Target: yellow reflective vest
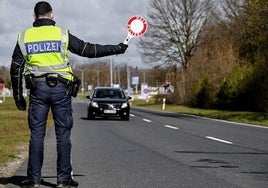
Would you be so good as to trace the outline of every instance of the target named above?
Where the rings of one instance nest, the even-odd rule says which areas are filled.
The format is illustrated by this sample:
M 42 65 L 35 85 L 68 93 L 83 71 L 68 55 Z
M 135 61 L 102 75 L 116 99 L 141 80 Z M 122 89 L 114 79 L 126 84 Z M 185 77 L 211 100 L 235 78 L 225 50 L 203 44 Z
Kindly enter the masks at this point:
M 32 27 L 19 34 L 18 39 L 18 43 L 26 61 L 25 66 L 25 75 L 32 74 L 35 76 L 41 76 L 47 73 L 57 73 L 64 78 L 73 81 L 73 72 L 71 67 L 69 63 L 68 52 L 68 30 L 64 30 L 59 27 L 53 26 L 41 26 L 39 27 Z

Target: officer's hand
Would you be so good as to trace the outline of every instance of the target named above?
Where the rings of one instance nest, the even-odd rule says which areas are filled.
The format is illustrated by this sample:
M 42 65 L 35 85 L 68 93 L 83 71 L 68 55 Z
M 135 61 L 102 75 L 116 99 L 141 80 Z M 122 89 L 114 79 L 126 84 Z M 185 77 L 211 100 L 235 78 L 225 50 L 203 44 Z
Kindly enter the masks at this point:
M 119 49 L 118 53 L 121 54 L 125 53 L 125 52 L 128 47 L 128 45 L 121 43 L 119 45 Z
M 21 96 L 17 99 L 15 99 L 15 102 L 18 110 L 25 111 L 26 109 L 26 101 L 23 96 Z

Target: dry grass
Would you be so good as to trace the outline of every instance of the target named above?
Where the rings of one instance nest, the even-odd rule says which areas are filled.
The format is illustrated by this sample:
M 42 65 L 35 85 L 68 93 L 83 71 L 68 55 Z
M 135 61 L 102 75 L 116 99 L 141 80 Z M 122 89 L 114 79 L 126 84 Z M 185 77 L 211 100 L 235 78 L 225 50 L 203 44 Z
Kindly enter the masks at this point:
M 14 159 L 17 155 L 17 149 L 20 145 L 24 144 L 28 141 L 29 137 L 29 131 L 27 123 L 27 112 L 25 111 L 17 111 L 16 107 L 12 98 L 7 98 L 5 102 L 1 104 L 0 105 L 0 117 L 1 121 L 0 128 L 0 164 L 2 164 Z
M 25 154 L 25 147 L 26 149 L 28 144 L 30 133 L 28 126 L 27 118 L 28 112 L 26 111 L 19 111 L 16 107 L 13 98 L 6 98 L 5 102 L 0 104 L 0 168 L 3 168 L 8 163 L 21 158 L 21 153 L 24 152 Z M 52 118 L 50 113 L 48 121 L 48 125 L 52 125 Z

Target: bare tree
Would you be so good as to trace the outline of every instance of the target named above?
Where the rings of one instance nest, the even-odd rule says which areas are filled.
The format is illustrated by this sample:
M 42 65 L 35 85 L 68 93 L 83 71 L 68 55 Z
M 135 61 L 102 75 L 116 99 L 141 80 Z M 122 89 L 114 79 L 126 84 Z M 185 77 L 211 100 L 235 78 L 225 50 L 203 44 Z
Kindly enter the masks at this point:
M 139 45 L 142 50 L 141 53 L 143 54 L 145 62 L 148 63 L 164 66 L 169 66 L 173 65 L 178 68 L 182 68 L 181 88 L 180 97 L 183 100 L 185 91 L 184 80 L 184 73 L 187 69 L 189 65 L 191 57 L 192 57 L 198 43 L 199 38 L 203 29 L 206 24 L 209 17 L 212 4 L 210 0 L 151 0 L 149 4 L 151 8 L 148 14 L 148 21 L 149 29 L 146 35 L 140 40 Z M 177 76 L 180 69 L 176 69 L 175 75 Z
M 249 1 L 247 0 L 218 0 L 220 4 L 220 7 L 219 7 L 222 13 L 222 19 L 229 21 L 233 21 L 233 19 L 240 16 L 241 11 L 243 11 L 243 6 L 246 1 Z
M 180 65 L 185 69 L 187 69 L 188 64 L 195 48 L 202 30 L 206 23 L 211 5 L 210 0 L 152 0 L 149 2 L 151 9 L 148 15 L 149 32 L 141 40 L 139 44 L 140 47 L 147 63 L 157 63 L 163 65 L 169 65 L 173 64 Z

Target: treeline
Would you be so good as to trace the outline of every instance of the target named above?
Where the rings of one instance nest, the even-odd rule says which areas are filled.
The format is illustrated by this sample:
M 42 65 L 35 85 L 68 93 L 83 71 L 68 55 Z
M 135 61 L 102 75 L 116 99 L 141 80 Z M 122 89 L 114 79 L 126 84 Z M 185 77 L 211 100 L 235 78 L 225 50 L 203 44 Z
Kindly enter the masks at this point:
M 189 98 L 186 100 L 191 104 L 199 107 L 208 108 L 215 108 L 237 110 L 261 111 L 268 112 L 268 60 L 267 56 L 268 46 L 268 1 L 264 0 L 253 0 L 244 3 L 237 15 L 228 20 L 206 27 L 205 33 L 202 37 L 202 42 L 193 57 L 191 66 L 188 71 L 187 78 L 187 91 Z
M 183 67 L 183 59 L 179 57 L 169 63 L 165 62 L 163 65 L 167 67 L 173 67 L 174 73 L 173 81 L 177 87 L 175 92 L 172 96 L 168 97 L 168 102 L 172 103 L 189 105 L 204 108 L 213 108 L 233 110 L 243 110 L 268 112 L 268 27 L 268 0 L 249 0 L 245 1 L 237 0 L 222 0 L 222 4 L 217 4 L 217 12 L 215 12 L 215 6 L 209 6 L 214 8 L 207 18 L 198 37 L 192 47 L 195 50 L 188 53 L 186 50 L 174 50 L 172 53 L 186 52 L 184 57 L 188 58 L 187 67 Z M 165 6 L 172 8 L 169 3 L 173 2 L 173 6 L 182 7 L 189 7 L 185 13 L 193 11 L 187 17 L 182 19 L 185 26 L 177 29 L 188 28 L 190 32 L 192 25 L 185 21 L 190 19 L 198 9 L 192 11 L 195 7 L 190 4 L 199 1 L 191 0 L 188 1 L 184 0 L 178 1 L 172 0 L 167 4 L 160 0 L 156 0 L 151 2 L 153 10 L 150 15 L 150 26 L 154 28 L 157 19 L 158 25 L 161 18 L 158 14 L 167 10 L 163 7 Z M 143 55 L 147 60 L 152 58 L 152 54 L 157 51 L 148 50 L 148 45 L 154 36 L 148 36 L 140 44 L 145 46 Z M 175 32 L 174 28 L 166 29 L 170 24 L 166 24 L 165 30 L 173 35 L 184 33 Z M 189 43 L 184 43 L 183 39 L 179 38 L 177 45 L 185 46 Z M 173 37 L 174 42 L 174 36 L 167 36 L 166 41 Z M 162 20 L 164 26 L 166 22 L 170 23 L 166 20 Z M 174 11 L 169 17 L 173 16 L 175 21 Z M 173 48 L 172 43 L 168 48 Z M 186 6 L 180 6 L 182 2 Z M 189 33 L 189 38 L 187 42 L 191 39 Z M 182 12 L 182 9 L 176 9 Z M 169 22 L 174 24 L 174 21 Z M 197 19 L 193 17 L 192 20 Z
M 84 87 L 84 90 L 87 92 L 89 84 L 93 88 L 99 86 L 110 86 L 111 84 L 115 85 L 119 85 L 121 88 L 126 89 L 129 87 L 135 88 L 137 86 L 132 84 L 132 77 L 139 77 L 138 91 L 142 83 L 146 83 L 150 86 L 158 87 L 165 84 L 167 80 L 171 79 L 174 75 L 170 67 L 160 67 L 146 68 L 138 67 L 134 65 L 129 65 L 124 62 L 116 62 L 112 61 L 112 62 L 105 60 L 90 60 L 89 58 L 88 62 L 82 64 L 78 64 L 74 63 L 75 64 L 74 69 L 75 74 L 79 76 L 82 81 L 81 87 Z M 75 60 L 72 61 L 75 62 Z

